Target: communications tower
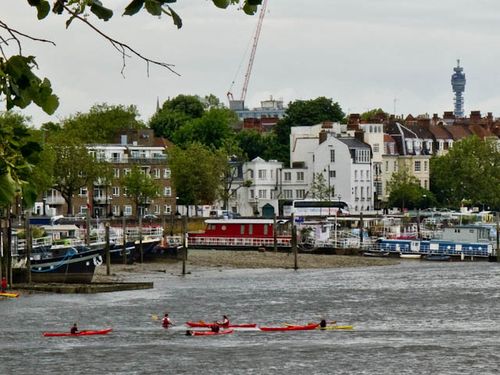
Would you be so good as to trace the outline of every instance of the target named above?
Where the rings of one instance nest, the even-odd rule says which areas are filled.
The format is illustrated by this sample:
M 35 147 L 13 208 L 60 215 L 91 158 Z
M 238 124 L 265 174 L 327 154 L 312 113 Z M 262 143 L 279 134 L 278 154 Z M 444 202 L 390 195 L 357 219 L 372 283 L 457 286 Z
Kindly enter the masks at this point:
M 455 74 L 452 74 L 451 81 L 452 88 L 455 95 L 454 100 L 454 115 L 461 118 L 464 117 L 464 101 L 463 94 L 465 90 L 466 79 L 461 66 L 460 68 L 460 59 L 457 60 L 457 65 L 454 69 Z

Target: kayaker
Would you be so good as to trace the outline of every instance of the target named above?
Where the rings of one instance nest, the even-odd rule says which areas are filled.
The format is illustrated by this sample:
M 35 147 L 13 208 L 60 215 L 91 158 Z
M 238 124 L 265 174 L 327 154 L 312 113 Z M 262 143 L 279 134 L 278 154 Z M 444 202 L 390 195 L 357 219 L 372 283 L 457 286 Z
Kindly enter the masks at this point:
M 164 317 L 162 319 L 162 326 L 166 328 L 168 328 L 168 326 L 173 324 L 168 315 L 168 313 L 165 313 Z
M 228 327 L 230 323 L 228 317 L 225 315 L 223 315 L 223 318 L 221 322 L 217 322 L 217 324 L 225 328 L 227 328 Z
M 319 326 L 321 327 L 319 328 L 325 328 L 327 327 L 327 323 L 325 319 L 322 319 L 320 322 Z
M 214 322 L 214 324 L 212 324 L 211 329 L 212 332 L 218 333 L 220 331 L 220 327 L 218 323 L 219 322 Z
M 70 332 L 71 334 L 75 334 L 79 332 L 78 331 L 77 325 L 75 322 L 74 325 L 71 327 Z
M 186 331 L 185 335 L 188 336 L 193 336 L 194 334 L 192 330 L 186 330 Z

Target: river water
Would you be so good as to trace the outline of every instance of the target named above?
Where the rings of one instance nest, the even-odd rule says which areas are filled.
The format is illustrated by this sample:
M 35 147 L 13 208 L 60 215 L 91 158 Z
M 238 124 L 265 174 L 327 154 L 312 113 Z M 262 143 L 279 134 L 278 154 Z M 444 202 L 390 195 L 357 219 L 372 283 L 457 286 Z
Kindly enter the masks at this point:
M 319 270 L 210 270 L 198 271 L 184 277 L 160 273 L 147 276 L 155 283 L 155 289 L 87 295 L 32 294 L 13 299 L 0 301 L 0 374 L 452 374 L 497 374 L 500 361 L 500 265 L 492 263 L 441 263 L 406 261 L 396 266 Z M 167 310 L 174 321 L 180 324 L 188 320 L 216 320 L 226 313 L 235 324 L 253 322 L 265 325 L 318 321 L 323 317 L 337 320 L 338 324 L 355 326 L 353 331 L 262 332 L 257 330 L 240 330 L 231 335 L 190 337 L 184 335 L 185 329 L 182 325 L 166 330 L 151 315 L 160 315 Z M 73 338 L 43 338 L 42 331 L 67 331 L 75 320 L 81 329 L 114 328 L 110 335 Z M 135 280 L 143 281 L 139 274 Z

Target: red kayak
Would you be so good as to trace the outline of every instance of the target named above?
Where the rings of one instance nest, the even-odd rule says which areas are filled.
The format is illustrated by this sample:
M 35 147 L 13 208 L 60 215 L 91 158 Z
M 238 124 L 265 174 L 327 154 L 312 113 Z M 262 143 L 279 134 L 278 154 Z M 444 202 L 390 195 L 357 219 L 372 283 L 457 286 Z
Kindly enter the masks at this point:
M 312 330 L 316 329 L 319 325 L 320 324 L 309 324 L 307 325 L 293 325 L 277 327 L 260 327 L 261 332 L 262 331 L 288 331 L 307 330 Z
M 211 331 L 192 331 L 192 335 L 195 336 L 199 336 L 216 335 L 229 334 L 233 333 L 233 330 L 231 329 L 227 329 L 225 330 L 221 330 L 217 332 Z
M 207 328 L 212 327 L 214 323 L 198 322 L 193 322 L 189 321 L 185 323 L 187 326 L 195 328 Z M 256 324 L 230 324 L 227 326 L 219 325 L 220 327 L 227 328 L 254 328 L 258 325 Z
M 99 335 L 103 335 L 107 334 L 113 330 L 110 327 L 109 329 L 97 330 L 88 330 L 80 331 L 78 332 L 73 334 L 68 332 L 45 332 L 44 331 L 43 336 L 48 337 L 71 337 L 82 336 Z

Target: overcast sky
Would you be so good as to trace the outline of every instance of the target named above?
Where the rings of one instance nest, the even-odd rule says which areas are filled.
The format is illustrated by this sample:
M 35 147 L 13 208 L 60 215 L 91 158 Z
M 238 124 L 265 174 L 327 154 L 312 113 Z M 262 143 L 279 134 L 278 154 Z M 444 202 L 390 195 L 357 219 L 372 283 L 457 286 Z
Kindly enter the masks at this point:
M 269 0 L 246 98 L 247 105 L 252 108 L 271 96 L 288 102 L 325 96 L 339 102 L 345 113 L 354 113 L 380 107 L 391 113 L 404 114 L 441 113 L 454 109 L 450 80 L 456 60 L 460 59 L 466 75 L 465 113 L 475 110 L 500 116 L 500 0 Z M 37 56 L 39 75 L 50 79 L 61 104 L 54 116 L 48 116 L 33 106 L 22 112 L 33 117 L 34 124 L 52 120 L 56 121 L 79 111 L 84 113 L 95 103 L 136 105 L 143 120 L 147 121 L 155 110 L 157 98 L 161 101 L 182 94 L 215 95 L 227 104 L 226 94 L 235 80 L 232 91 L 236 99 L 240 96 L 258 16 L 248 16 L 234 7 L 224 10 L 215 7 L 210 0 L 180 0 L 172 6 L 183 17 L 184 26 L 178 31 L 169 18 L 158 19 L 145 13 L 139 16 L 124 17 L 120 15 L 129 0 L 107 0 L 102 2 L 114 5 L 115 17 L 108 22 L 102 22 L 91 16 L 91 21 L 109 35 L 130 45 L 149 58 L 174 64 L 179 77 L 160 67 L 150 66 L 148 77 L 146 64 L 135 57 L 127 60 L 123 77 L 121 73 L 122 59 L 118 52 L 105 40 L 77 20 L 66 30 L 64 17 L 52 15 L 38 23 L 35 10 L 28 5 L 26 0 L 1 0 L 0 20 L 25 33 L 54 41 L 57 46 L 23 40 L 23 54 Z

